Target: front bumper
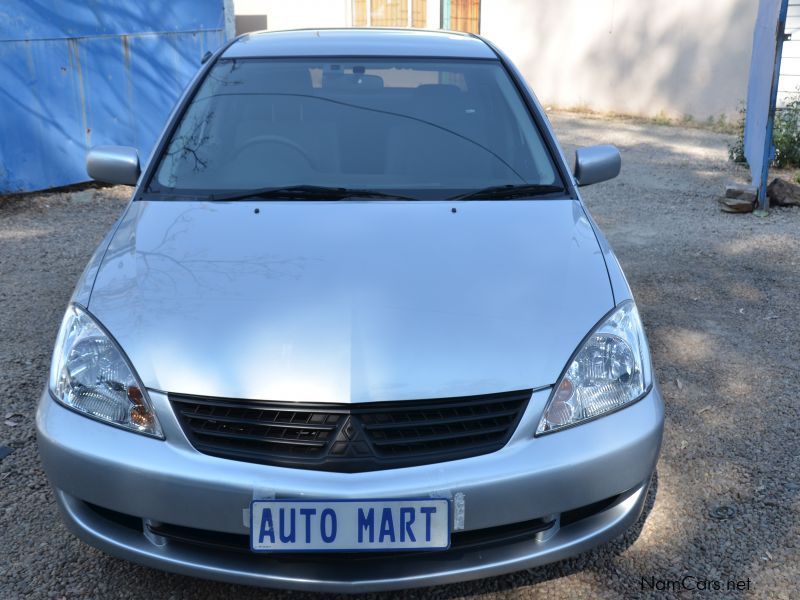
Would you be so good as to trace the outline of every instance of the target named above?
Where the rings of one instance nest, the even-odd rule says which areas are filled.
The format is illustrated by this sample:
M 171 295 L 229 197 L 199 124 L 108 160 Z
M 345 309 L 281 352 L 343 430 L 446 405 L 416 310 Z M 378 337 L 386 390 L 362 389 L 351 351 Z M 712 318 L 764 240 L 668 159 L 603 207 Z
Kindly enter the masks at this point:
M 431 585 L 490 576 L 560 560 L 618 536 L 639 518 L 658 455 L 663 430 L 663 403 L 656 387 L 645 398 L 625 409 L 577 427 L 537 438 L 532 437 L 550 390 L 536 391 L 513 437 L 503 449 L 488 455 L 432 465 L 355 474 L 299 470 L 244 463 L 203 455 L 192 448 L 179 426 L 164 394 L 150 393 L 167 440 L 156 440 L 98 423 L 62 407 L 45 392 L 36 415 L 40 454 L 69 528 L 86 542 L 116 556 L 161 569 L 232 582 L 291 589 L 345 592 L 359 592 Z M 371 560 L 367 569 L 362 561 L 315 559 L 238 553 L 160 539 L 103 517 L 92 505 L 153 522 L 230 534 L 247 534 L 247 508 L 253 498 L 347 498 L 456 497 L 463 501 L 463 511 L 455 511 L 453 528 L 474 531 L 543 518 L 549 519 L 628 491 L 621 501 L 541 536 L 488 546 Z

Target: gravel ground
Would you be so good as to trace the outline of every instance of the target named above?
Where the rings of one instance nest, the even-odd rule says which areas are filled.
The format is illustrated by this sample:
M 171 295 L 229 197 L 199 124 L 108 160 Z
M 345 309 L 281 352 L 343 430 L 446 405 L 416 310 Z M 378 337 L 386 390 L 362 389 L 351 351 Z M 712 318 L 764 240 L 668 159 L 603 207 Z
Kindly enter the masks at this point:
M 702 589 L 704 581 L 721 581 L 722 594 L 797 599 L 800 579 L 800 444 L 797 391 L 800 386 L 800 324 L 795 313 L 800 279 L 800 210 L 778 209 L 765 218 L 720 213 L 714 200 L 727 180 L 742 173 L 726 162 L 727 136 L 705 131 L 557 114 L 552 117 L 570 156 L 573 146 L 604 141 L 617 144 L 624 154 L 623 174 L 618 180 L 586 190 L 587 203 L 614 246 L 630 280 L 649 333 L 654 363 L 667 404 L 667 422 L 655 493 L 651 493 L 647 519 L 617 541 L 584 555 L 543 568 L 475 582 L 401 593 L 395 597 L 480 598 L 614 598 L 642 595 L 642 578 L 663 587 L 666 580 L 682 580 Z M 61 525 L 35 450 L 34 409 L 45 379 L 56 330 L 73 285 L 93 249 L 123 207 L 129 192 L 125 187 L 67 193 L 55 193 L 0 200 L 0 443 L 15 450 L 0 462 L 0 598 L 277 598 L 282 593 L 215 583 L 162 573 L 111 558 L 76 541 Z M 656 596 L 719 595 L 713 592 L 645 592 Z M 741 580 L 750 591 L 727 592 L 728 580 Z

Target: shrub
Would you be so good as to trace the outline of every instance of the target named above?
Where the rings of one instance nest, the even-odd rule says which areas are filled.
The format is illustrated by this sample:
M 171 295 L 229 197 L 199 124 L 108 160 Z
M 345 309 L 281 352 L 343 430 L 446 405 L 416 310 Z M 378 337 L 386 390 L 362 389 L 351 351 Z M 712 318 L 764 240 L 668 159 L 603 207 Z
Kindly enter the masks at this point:
M 728 145 L 728 151 L 730 160 L 739 163 L 746 163 L 746 159 L 744 155 L 744 138 L 745 118 L 746 110 L 744 104 L 741 104 L 738 111 L 739 117 L 736 123 L 736 136 L 733 142 Z
M 798 93 L 782 107 L 776 110 L 773 126 L 773 143 L 775 147 L 775 157 L 771 164 L 775 167 L 800 167 L 800 93 Z M 731 160 L 742 163 L 746 162 L 744 154 L 744 135 L 745 109 L 742 105 L 739 111 L 740 118 L 737 124 L 737 131 L 735 140 L 729 146 L 729 156 Z
M 776 154 L 773 164 L 779 167 L 800 166 L 800 96 L 795 96 L 785 107 L 776 111 L 775 122 L 773 129 L 773 140 L 776 150 Z

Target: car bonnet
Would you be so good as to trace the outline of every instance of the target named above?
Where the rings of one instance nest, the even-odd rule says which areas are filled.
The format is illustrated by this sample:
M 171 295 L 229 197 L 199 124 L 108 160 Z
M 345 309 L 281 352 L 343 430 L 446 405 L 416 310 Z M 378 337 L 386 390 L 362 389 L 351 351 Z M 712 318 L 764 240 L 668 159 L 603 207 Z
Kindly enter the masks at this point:
M 309 202 L 287 201 L 137 201 L 132 204 L 114 235 L 96 277 L 88 308 L 120 342 L 146 387 L 168 392 L 206 396 L 289 401 L 351 403 L 460 396 L 543 387 L 554 383 L 579 342 L 614 303 L 607 270 L 597 239 L 578 200 L 437 202 L 369 201 Z

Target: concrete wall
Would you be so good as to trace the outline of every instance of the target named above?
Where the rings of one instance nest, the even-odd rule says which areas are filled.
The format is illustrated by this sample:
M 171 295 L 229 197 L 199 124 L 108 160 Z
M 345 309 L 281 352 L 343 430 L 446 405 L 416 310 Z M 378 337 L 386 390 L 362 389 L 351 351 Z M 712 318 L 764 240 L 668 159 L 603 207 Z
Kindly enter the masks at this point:
M 234 0 L 234 8 L 237 15 L 251 15 L 256 14 L 267 15 L 267 29 L 272 30 L 280 30 L 313 27 L 348 27 L 352 22 L 351 14 L 352 4 L 351 0 Z
M 749 0 L 483 0 L 480 32 L 503 48 L 520 68 L 543 103 L 564 107 L 583 107 L 601 111 L 620 112 L 651 116 L 663 113 L 672 116 L 691 115 L 700 119 L 723 114 L 732 115 L 745 97 L 757 2 Z
M 792 34 L 792 39 L 785 42 L 783 46 L 781 69 L 781 75 L 779 83 L 779 105 L 784 103 L 788 100 L 797 99 L 800 92 L 800 0 L 789 0 L 786 25 L 786 32 Z
M 482 0 L 481 33 L 504 49 L 520 68 L 543 103 L 564 108 L 578 108 L 652 116 L 663 114 L 675 117 L 690 115 L 698 119 L 734 114 L 745 97 L 757 0 Z M 352 25 L 352 0 L 234 0 L 236 14 L 267 14 L 268 30 L 308 27 L 343 27 Z M 439 0 L 428 0 L 428 28 L 439 28 Z
M 313 27 L 349 27 L 353 25 L 352 8 L 353 0 L 234 0 L 234 8 L 236 15 L 267 15 L 267 29 L 276 30 Z M 440 0 L 428 0 L 426 4 L 427 28 L 436 29 L 440 27 Z

